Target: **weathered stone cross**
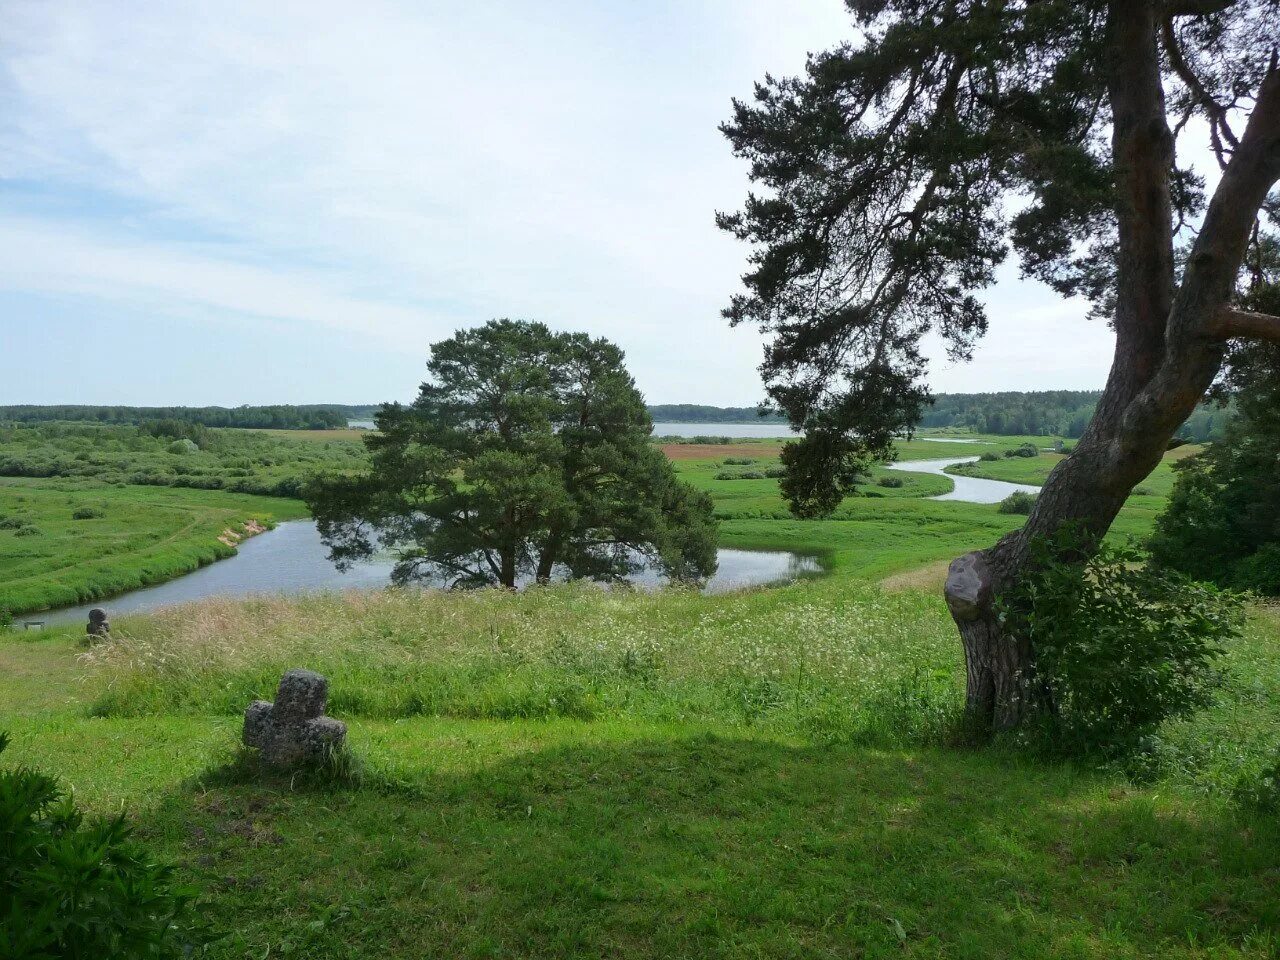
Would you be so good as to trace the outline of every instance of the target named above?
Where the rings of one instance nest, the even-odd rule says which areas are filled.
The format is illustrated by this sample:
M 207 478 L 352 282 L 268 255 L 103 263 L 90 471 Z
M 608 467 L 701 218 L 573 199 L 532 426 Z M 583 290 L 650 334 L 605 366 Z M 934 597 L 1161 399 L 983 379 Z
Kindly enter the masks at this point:
M 292 669 L 285 673 L 279 684 L 275 702 L 255 701 L 246 710 L 243 733 L 245 744 L 259 749 L 264 762 L 272 767 L 285 768 L 322 761 L 328 754 L 341 748 L 345 739 L 346 727 L 342 722 L 324 715 L 327 702 L 327 679 L 315 672 L 303 669 Z

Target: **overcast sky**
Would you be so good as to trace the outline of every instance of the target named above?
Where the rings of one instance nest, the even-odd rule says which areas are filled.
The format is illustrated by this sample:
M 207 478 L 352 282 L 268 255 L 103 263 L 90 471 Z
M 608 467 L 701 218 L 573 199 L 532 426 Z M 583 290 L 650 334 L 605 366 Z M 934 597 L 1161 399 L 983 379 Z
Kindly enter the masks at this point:
M 730 330 L 719 315 L 744 269 L 746 249 L 713 227 L 714 211 L 738 207 L 746 193 L 745 171 L 715 127 L 763 73 L 797 73 L 807 53 L 851 36 L 841 0 L 449 0 L 385 2 L 5 0 L 0 18 L 0 386 L 1 403 L 216 404 L 408 400 L 417 389 L 429 343 L 496 316 L 530 318 L 611 338 L 626 350 L 630 368 L 650 401 L 750 404 L 759 400 L 760 335 L 752 329 Z M 938 391 L 1101 387 L 1111 355 L 1108 329 L 1009 267 L 988 297 L 993 329 L 973 364 L 953 366 L 939 352 L 930 381 Z

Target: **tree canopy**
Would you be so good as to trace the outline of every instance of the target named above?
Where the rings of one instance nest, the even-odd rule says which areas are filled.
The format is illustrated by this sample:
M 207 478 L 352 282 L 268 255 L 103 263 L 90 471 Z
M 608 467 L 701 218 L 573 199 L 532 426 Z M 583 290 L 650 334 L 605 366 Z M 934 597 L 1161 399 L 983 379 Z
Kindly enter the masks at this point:
M 770 397 L 807 436 L 792 453 L 799 510 L 838 501 L 845 459 L 884 455 L 895 436 L 920 421 L 927 397 L 921 341 L 930 331 L 940 336 L 954 358 L 966 358 L 987 328 L 987 312 L 977 295 L 1013 251 L 1026 275 L 1043 280 L 1064 295 L 1086 295 L 1099 313 L 1114 319 L 1123 168 L 1135 165 L 1114 152 L 1111 137 L 1119 114 L 1137 109 L 1117 72 L 1117 50 L 1152 48 L 1158 32 L 1165 52 L 1157 70 L 1171 91 L 1166 105 L 1176 124 L 1162 131 L 1164 111 L 1143 105 L 1160 155 L 1176 223 L 1156 210 L 1166 232 L 1205 212 L 1202 177 L 1174 160 L 1174 142 L 1191 134 L 1188 120 L 1197 113 L 1207 122 L 1214 148 L 1225 163 L 1238 154 L 1245 135 L 1231 125 L 1257 99 L 1270 67 L 1278 10 L 1275 0 L 1199 3 L 1135 3 L 1136 26 L 1110 14 L 1116 4 L 1059 0 L 847 0 L 862 39 L 812 56 L 803 77 L 765 79 L 722 128 L 761 189 L 738 212 L 718 215 L 721 227 L 754 246 L 744 290 L 724 312 L 732 323 L 757 323 L 771 336 L 762 370 Z
M 1259 217 L 1280 175 L 1280 76 L 1276 48 L 1280 0 L 846 0 L 858 39 L 811 57 L 803 77 L 765 80 L 722 128 L 759 188 L 738 212 L 719 215 L 720 225 L 753 247 L 744 288 L 724 312 L 732 323 L 755 322 L 769 337 L 762 371 L 768 396 L 806 436 L 786 449 L 783 491 L 799 516 L 824 515 L 841 502 L 867 458 L 887 456 L 894 438 L 918 423 L 926 400 L 924 337 L 935 333 L 955 358 L 966 358 L 988 326 L 980 294 L 1012 251 L 1026 274 L 1064 294 L 1084 296 L 1115 330 L 1116 348 L 1109 380 L 1072 456 L 1055 466 L 1022 529 L 951 564 L 945 595 L 966 649 L 968 709 L 977 727 L 1009 728 L 1049 706 L 1035 678 L 1034 642 L 1001 620 L 995 600 L 1036 566 L 1031 544 L 1073 524 L 1096 548 L 1134 488 L 1154 467 L 1220 372 L 1233 340 L 1280 340 L 1280 316 L 1245 309 L 1238 300 L 1248 251 L 1259 249 Z M 1196 137 L 1221 170 L 1211 193 L 1184 146 Z
M 1224 439 L 1211 445 L 1204 453 L 1183 463 L 1165 514 L 1160 517 L 1150 546 L 1156 563 L 1227 586 L 1280 597 L 1280 345 L 1254 343 L 1233 356 L 1227 387 L 1236 401 L 1238 412 L 1228 425 Z M 1280 313 L 1280 287 L 1271 287 L 1250 297 L 1251 304 Z
M 365 438 L 373 467 L 363 476 L 318 481 L 307 495 L 333 559 L 341 565 L 371 556 L 380 547 L 396 554 L 395 581 L 440 578 L 455 586 L 515 585 L 532 579 L 543 583 L 557 576 L 617 581 L 648 565 L 677 580 L 699 580 L 715 570 L 715 529 L 710 498 L 678 480 L 665 456 L 649 442 L 652 425 L 641 396 L 623 365 L 623 352 L 607 341 L 576 333 L 554 333 L 542 324 L 502 319 L 460 333 L 432 347 L 429 375 L 413 405 L 385 404 L 376 416 L 378 433 Z

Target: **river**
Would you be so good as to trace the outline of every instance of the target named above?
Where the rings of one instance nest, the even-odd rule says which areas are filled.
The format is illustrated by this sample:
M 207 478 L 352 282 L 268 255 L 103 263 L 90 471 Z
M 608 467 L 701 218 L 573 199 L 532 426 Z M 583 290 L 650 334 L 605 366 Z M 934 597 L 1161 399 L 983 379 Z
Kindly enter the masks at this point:
M 17 620 L 55 624 L 87 621 L 88 611 L 95 606 L 104 606 L 115 616 L 216 596 L 241 596 L 382 587 L 388 584 L 393 562 L 384 559 L 358 564 L 343 574 L 332 565 L 313 521 L 292 521 L 242 543 L 234 556 L 162 584 L 133 591 L 106 601 L 26 615 Z M 816 558 L 789 551 L 718 550 L 719 571 L 706 583 L 705 592 L 718 593 L 742 587 L 789 581 L 821 570 Z M 976 461 L 978 457 L 951 457 L 933 460 L 900 461 L 889 465 L 890 469 L 947 476 L 954 483 L 953 491 L 930 499 L 996 504 L 1016 490 L 1038 493 L 1039 487 L 947 474 L 946 466 Z M 779 425 L 759 424 L 662 424 L 655 427 L 705 430 L 709 427 L 767 431 Z M 662 578 L 646 570 L 632 579 L 644 587 L 658 586 Z M 766 433 L 715 434 L 746 437 L 774 435 Z M 665 435 L 696 436 L 701 434 L 672 432 Z M 966 442 L 943 438 L 919 438 L 950 442 Z
M 954 488 L 951 492 L 930 498 L 934 500 L 946 500 L 985 504 L 999 503 L 1014 492 L 1021 491 L 1037 494 L 1041 491 L 1038 486 L 964 476 L 945 472 L 947 467 L 963 463 L 978 462 L 978 457 L 963 458 L 949 457 L 944 459 L 900 461 L 888 465 L 888 469 L 906 472 L 924 473 L 945 476 L 953 482 Z
M 235 555 L 176 579 L 99 602 L 20 616 L 16 622 L 41 621 L 47 624 L 86 622 L 90 608 L 102 606 L 113 616 L 152 610 L 160 607 L 217 596 L 243 597 L 258 594 L 295 594 L 318 591 L 386 587 L 393 565 L 389 559 L 358 564 L 345 574 L 338 571 L 327 558 L 327 552 L 313 521 L 291 521 L 241 543 Z M 816 558 L 790 552 L 722 549 L 718 551 L 719 570 L 705 585 L 705 593 L 719 593 L 742 587 L 789 581 L 821 570 Z M 631 578 L 640 586 L 658 586 L 662 579 L 654 572 L 644 571 Z

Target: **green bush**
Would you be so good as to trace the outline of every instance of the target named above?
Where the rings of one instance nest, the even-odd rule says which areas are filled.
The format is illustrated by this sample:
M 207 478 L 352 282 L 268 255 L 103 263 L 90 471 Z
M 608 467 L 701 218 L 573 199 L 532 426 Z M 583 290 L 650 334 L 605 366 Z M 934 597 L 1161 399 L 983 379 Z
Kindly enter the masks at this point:
M 1015 491 L 999 503 L 998 512 L 1002 514 L 1029 515 L 1037 499 L 1036 495 L 1025 491 Z
M 980 461 L 989 462 L 998 461 L 1002 459 L 1000 455 L 993 451 L 984 451 L 979 458 Z
M 167 446 L 167 452 L 171 454 L 180 455 L 185 455 L 198 452 L 200 447 L 193 441 L 187 438 L 183 438 L 174 441 Z
M 85 506 L 78 508 L 72 513 L 72 518 L 76 520 L 98 519 L 105 517 L 105 512 L 98 508 Z
M 1000 601 L 1009 628 L 1029 641 L 1034 651 L 1038 679 L 1050 707 L 1045 718 L 1053 746 L 1073 753 L 1117 751 L 1133 747 L 1167 720 L 1189 716 L 1209 704 L 1223 677 L 1218 664 L 1226 642 L 1238 636 L 1244 619 L 1240 597 L 1145 565 L 1136 547 L 1104 545 L 1088 562 L 1078 563 L 1082 541 L 1069 530 L 1052 543 L 1041 540 L 1032 545 L 1032 571 Z
M 779 466 L 775 466 L 769 468 L 764 471 L 766 477 L 772 479 L 780 479 L 786 475 L 786 468 Z
M 1271 597 L 1280 596 L 1280 543 L 1270 543 L 1261 547 L 1253 554 L 1235 563 L 1232 569 L 1231 582 L 1235 587 Z
M 0 518 L 0 530 L 16 530 L 25 526 L 27 522 L 23 519 L 10 516 L 4 516 Z
M 900 477 L 884 476 L 879 478 L 877 482 L 879 486 L 887 488 L 902 488 L 904 485 L 904 480 Z
M 24 525 L 17 529 L 14 534 L 15 537 L 23 537 L 38 536 L 41 532 L 39 528 L 33 525 Z
M 724 465 L 748 465 L 752 464 L 756 461 L 751 458 L 725 458 L 723 461 Z
M 176 957 L 184 954 L 182 925 L 185 921 L 190 894 L 173 886 L 171 867 L 157 865 L 133 839 L 124 812 L 104 821 L 89 824 L 53 779 L 24 767 L 0 772 L 0 956 L 11 958 L 80 958 L 84 960 Z M 8 745 L 8 737 L 0 733 L 0 753 Z
M 1255 776 L 1244 776 L 1238 781 L 1233 792 L 1233 799 L 1243 807 L 1264 813 L 1280 813 L 1280 753 L 1275 761 Z
M 1004 457 L 1009 458 L 1033 458 L 1038 457 L 1039 451 L 1032 443 L 1025 443 L 1016 448 L 1008 449 L 1004 451 Z

